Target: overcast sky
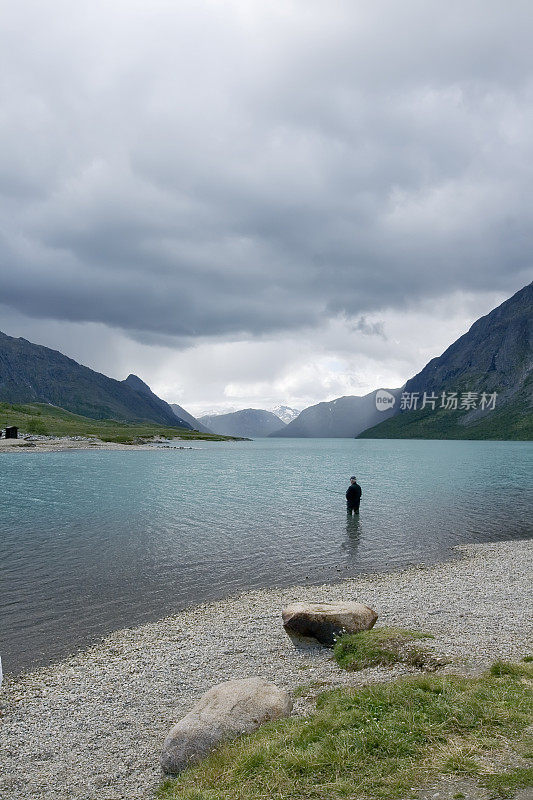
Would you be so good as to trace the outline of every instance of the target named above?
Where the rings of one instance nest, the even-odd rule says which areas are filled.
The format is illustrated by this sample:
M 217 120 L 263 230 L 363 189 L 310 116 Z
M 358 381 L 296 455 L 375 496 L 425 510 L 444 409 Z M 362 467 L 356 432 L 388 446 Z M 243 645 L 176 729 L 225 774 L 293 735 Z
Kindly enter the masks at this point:
M 285 404 L 301 407 L 326 399 L 402 384 L 483 315 L 532 279 L 533 152 L 532 7 L 530 1 L 356 0 L 52 0 L 0 3 L 0 330 L 51 346 L 115 378 L 135 371 L 160 395 L 193 411 Z

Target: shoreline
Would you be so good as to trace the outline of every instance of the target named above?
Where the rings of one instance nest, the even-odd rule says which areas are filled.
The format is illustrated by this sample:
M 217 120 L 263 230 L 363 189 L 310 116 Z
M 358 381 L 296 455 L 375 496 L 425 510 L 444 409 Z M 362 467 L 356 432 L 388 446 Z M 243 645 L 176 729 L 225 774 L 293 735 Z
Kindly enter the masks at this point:
M 230 594 L 223 594 L 208 599 L 193 601 L 164 616 L 156 616 L 152 619 L 138 624 L 122 625 L 96 635 L 85 643 L 73 646 L 71 650 L 58 657 L 46 659 L 41 663 L 36 662 L 13 671 L 7 671 L 4 664 L 4 678 L 14 682 L 42 671 L 57 668 L 73 659 L 81 658 L 90 651 L 104 645 L 109 638 L 122 632 L 139 630 L 168 621 L 172 622 L 181 616 L 199 609 L 211 609 L 223 603 L 237 602 L 249 595 L 268 593 L 277 593 L 301 590 L 308 593 L 314 589 L 333 588 L 351 582 L 362 580 L 371 581 L 376 578 L 384 576 L 391 579 L 396 575 L 412 570 L 419 570 L 450 563 L 468 557 L 460 551 L 471 546 L 480 546 L 494 544 L 490 543 L 457 545 L 439 554 L 438 560 L 427 562 L 415 562 L 393 567 L 384 571 L 378 568 L 348 577 L 341 578 L 331 583 L 320 580 L 297 584 L 276 584 L 269 587 L 263 586 L 238 590 Z M 503 543 L 517 541 L 529 541 L 533 544 L 533 539 L 523 539 L 503 540 Z M 1 708 L 1 691 L 0 693 L 0 710 Z
M 337 576 L 338 580 L 326 583 L 322 580 L 309 580 L 304 583 L 294 584 L 276 584 L 269 587 L 263 586 L 238 590 L 230 594 L 223 594 L 208 599 L 192 601 L 164 616 L 155 616 L 150 620 L 136 624 L 128 624 L 110 628 L 107 632 L 97 634 L 85 643 L 73 646 L 71 650 L 65 652 L 60 656 L 33 663 L 13 671 L 7 671 L 4 663 L 4 678 L 13 681 L 48 670 L 60 667 L 73 659 L 81 658 L 90 651 L 104 645 L 109 638 L 122 632 L 139 630 L 168 621 L 172 622 L 181 616 L 199 609 L 207 609 L 216 608 L 219 604 L 237 602 L 249 595 L 265 593 L 277 593 L 301 590 L 308 594 L 314 589 L 333 589 L 346 583 L 363 580 L 370 581 L 380 577 L 391 579 L 395 576 L 411 570 L 420 570 L 454 562 L 468 557 L 462 550 L 471 546 L 481 546 L 500 543 L 488 543 L 456 545 L 441 553 L 436 561 L 408 563 L 385 570 L 379 569 L 358 573 L 350 577 Z M 523 539 L 503 540 L 503 543 L 529 541 L 533 544 L 533 539 Z
M 437 654 L 454 659 L 446 671 L 477 672 L 498 658 L 514 660 L 526 655 L 533 633 L 529 620 L 533 618 L 530 578 L 533 561 L 533 542 L 529 539 L 457 547 L 451 552 L 457 557 L 430 565 L 417 565 L 393 572 L 372 573 L 329 584 L 248 591 L 232 597 L 195 606 L 155 622 L 116 631 L 98 643 L 62 661 L 5 679 L 0 694 L 0 759 L 4 767 L 0 789 L 7 800 L 78 798 L 84 800 L 147 799 L 160 782 L 159 749 L 169 728 L 207 688 L 226 679 L 260 675 L 289 690 L 316 682 L 315 693 L 337 685 L 358 685 L 372 681 L 391 680 L 411 670 L 402 665 L 353 673 L 342 672 L 331 659 L 331 651 L 318 647 L 295 648 L 281 627 L 281 608 L 292 600 L 357 600 L 371 605 L 379 614 L 378 624 L 417 628 L 436 635 L 428 644 Z M 295 705 L 296 713 L 304 713 L 310 698 L 303 697 Z
M 165 441 L 160 443 L 155 441 L 151 443 L 128 444 L 116 442 L 106 442 L 96 437 L 52 437 L 42 438 L 26 437 L 18 439 L 0 439 L 0 453 L 26 453 L 49 452 L 88 451 L 144 451 L 164 449 L 179 449 L 190 450 L 195 448 L 189 445 L 170 444 Z M 176 438 L 171 442 L 187 442 L 192 440 Z M 194 439 L 195 442 L 209 440 Z

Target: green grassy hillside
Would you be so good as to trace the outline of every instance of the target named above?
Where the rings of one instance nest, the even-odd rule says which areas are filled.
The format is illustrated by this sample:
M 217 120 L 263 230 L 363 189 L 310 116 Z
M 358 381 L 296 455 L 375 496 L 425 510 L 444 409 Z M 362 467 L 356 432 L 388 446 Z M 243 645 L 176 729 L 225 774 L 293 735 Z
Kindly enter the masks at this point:
M 465 425 L 465 411 L 431 410 L 405 411 L 361 433 L 358 438 L 398 438 L 443 439 L 496 440 L 533 440 L 533 411 L 530 400 L 533 381 L 530 377 L 519 396 L 513 401 L 489 413 L 480 419 Z
M 177 437 L 186 440 L 200 439 L 205 440 L 225 440 L 233 438 L 220 435 L 201 433 L 186 429 L 148 423 L 126 423 L 108 419 L 96 420 L 72 413 L 61 408 L 40 403 L 19 405 L 15 404 L 0 403 L 0 427 L 5 428 L 6 425 L 16 425 L 21 433 L 31 433 L 58 436 L 95 436 L 103 440 L 124 443 L 131 443 L 156 436 L 172 438 Z

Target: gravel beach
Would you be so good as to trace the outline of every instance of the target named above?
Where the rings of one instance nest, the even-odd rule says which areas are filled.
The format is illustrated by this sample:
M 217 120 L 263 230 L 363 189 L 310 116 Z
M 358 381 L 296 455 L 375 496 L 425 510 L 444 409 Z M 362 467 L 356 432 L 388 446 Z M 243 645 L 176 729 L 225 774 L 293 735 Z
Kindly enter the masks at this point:
M 156 450 L 160 448 L 154 446 L 155 442 L 143 444 L 125 444 L 114 442 L 105 442 L 95 437 L 70 437 L 26 436 L 17 439 L 0 439 L 0 453 L 14 453 L 59 452 L 89 450 L 106 450 L 119 451 Z M 175 449 L 193 449 L 189 446 L 184 446 L 165 444 L 165 446 Z M 176 437 L 175 441 L 182 441 Z
M 310 692 L 296 703 L 295 713 L 306 713 L 312 693 L 331 686 L 393 679 L 407 670 L 406 666 L 343 673 L 332 660 L 330 651 L 318 647 L 296 649 L 281 627 L 281 608 L 293 600 L 357 600 L 372 606 L 379 614 L 378 624 L 417 628 L 436 635 L 428 644 L 437 654 L 453 659 L 447 671 L 477 672 L 496 659 L 519 659 L 528 653 L 533 639 L 533 594 L 531 590 L 533 542 L 529 540 L 459 547 L 452 561 L 385 574 L 373 574 L 329 585 L 255 591 L 214 603 L 199 606 L 153 624 L 115 632 L 100 643 L 66 661 L 16 678 L 6 678 L 0 693 L 0 796 L 5 800 L 65 800 L 69 798 L 108 800 L 150 798 L 160 780 L 159 751 L 168 729 L 206 689 L 223 680 L 260 675 L 290 690 L 305 684 Z

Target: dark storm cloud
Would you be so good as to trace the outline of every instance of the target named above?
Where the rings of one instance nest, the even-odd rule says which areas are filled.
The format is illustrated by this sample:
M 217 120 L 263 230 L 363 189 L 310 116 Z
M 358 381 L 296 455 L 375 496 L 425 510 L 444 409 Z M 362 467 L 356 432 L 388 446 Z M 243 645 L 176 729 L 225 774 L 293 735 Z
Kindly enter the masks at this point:
M 313 326 L 338 313 L 355 317 L 386 307 L 399 308 L 458 290 L 511 292 L 530 280 L 533 192 L 531 187 L 532 139 L 531 7 L 529 3 L 353 2 L 160 2 L 52 3 L 52 7 L 24 1 L 4 12 L 0 172 L 2 302 L 29 316 L 105 323 L 141 338 L 254 335 Z

